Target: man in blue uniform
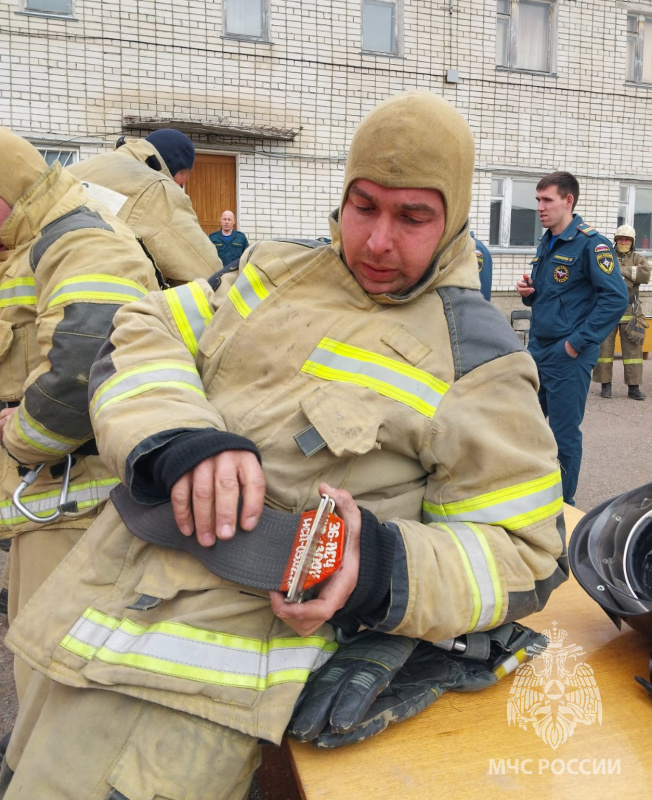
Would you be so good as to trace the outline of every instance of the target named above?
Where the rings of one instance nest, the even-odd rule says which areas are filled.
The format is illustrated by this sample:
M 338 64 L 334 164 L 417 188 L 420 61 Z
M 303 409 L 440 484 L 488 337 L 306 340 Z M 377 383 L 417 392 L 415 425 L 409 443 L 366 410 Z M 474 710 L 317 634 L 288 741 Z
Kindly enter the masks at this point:
M 225 267 L 238 260 L 249 245 L 246 235 L 238 230 L 234 230 L 235 226 L 235 217 L 232 211 L 226 209 L 221 216 L 221 229 L 210 234 L 209 237 L 217 249 L 219 257 Z
M 542 226 L 548 229 L 541 238 L 530 276 L 526 274 L 515 284 L 524 304 L 532 309 L 529 349 L 536 362 L 540 380 L 539 399 L 556 439 L 561 468 L 564 501 L 573 505 L 582 456 L 582 435 L 580 430 L 593 368 L 597 361 L 601 342 L 618 322 L 627 305 L 627 289 L 610 241 L 584 222 L 581 217 L 573 212 L 579 196 L 579 185 L 576 178 L 568 172 L 554 172 L 541 179 L 536 188 L 537 207 Z
M 492 279 L 492 272 L 493 260 L 490 252 L 483 242 L 478 239 L 472 230 L 471 235 L 475 243 L 476 253 L 476 257 L 478 264 L 478 274 L 481 285 L 480 290 L 485 299 L 490 301 L 491 297 Z

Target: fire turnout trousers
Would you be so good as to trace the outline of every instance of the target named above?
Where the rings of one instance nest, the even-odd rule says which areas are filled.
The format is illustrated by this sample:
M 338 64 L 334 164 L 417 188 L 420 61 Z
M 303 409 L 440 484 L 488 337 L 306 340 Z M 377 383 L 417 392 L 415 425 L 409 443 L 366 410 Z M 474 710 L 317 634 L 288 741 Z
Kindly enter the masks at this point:
M 49 681 L 46 701 L 41 705 L 35 725 L 29 707 L 21 708 L 8 754 L 14 773 L 6 762 L 0 772 L 0 799 L 46 798 L 50 800 L 160 800 L 245 800 L 253 775 L 260 762 L 260 747 L 256 739 L 229 728 L 139 699 L 109 691 L 92 689 L 75 689 Z M 32 729 L 18 760 L 13 743 L 25 740 L 21 728 L 25 724 Z
M 598 362 L 593 372 L 593 380 L 600 383 L 611 383 L 612 379 L 615 345 L 616 333 L 619 327 L 624 371 L 624 383 L 629 386 L 643 384 L 643 353 L 642 344 L 632 343 L 625 334 L 625 323 L 620 325 L 612 331 L 601 345 Z

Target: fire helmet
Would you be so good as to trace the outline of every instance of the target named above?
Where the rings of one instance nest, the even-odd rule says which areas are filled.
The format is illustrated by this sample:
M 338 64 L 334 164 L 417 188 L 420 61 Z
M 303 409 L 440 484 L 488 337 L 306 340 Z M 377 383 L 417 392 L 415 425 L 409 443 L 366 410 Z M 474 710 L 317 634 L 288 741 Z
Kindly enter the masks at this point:
M 652 639 L 652 482 L 612 498 L 588 512 L 578 523 L 570 539 L 569 550 L 570 567 L 579 584 L 603 609 L 620 629 L 623 620 L 631 627 Z
M 636 238 L 636 233 L 635 229 L 631 225 L 623 224 L 616 229 L 614 236 L 614 240 L 618 237 L 626 237 L 632 239 L 634 242 Z

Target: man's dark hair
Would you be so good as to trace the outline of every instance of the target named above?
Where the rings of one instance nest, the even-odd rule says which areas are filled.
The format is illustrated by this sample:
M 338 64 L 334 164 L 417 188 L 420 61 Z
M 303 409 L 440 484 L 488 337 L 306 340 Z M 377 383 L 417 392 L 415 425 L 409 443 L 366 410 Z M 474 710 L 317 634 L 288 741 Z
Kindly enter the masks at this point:
M 578 200 L 580 191 L 578 181 L 571 173 L 563 171 L 556 171 L 541 178 L 536 187 L 537 191 L 543 190 L 551 186 L 556 186 L 561 197 L 567 197 L 570 193 L 573 197 L 573 203 L 572 210 L 574 210 Z

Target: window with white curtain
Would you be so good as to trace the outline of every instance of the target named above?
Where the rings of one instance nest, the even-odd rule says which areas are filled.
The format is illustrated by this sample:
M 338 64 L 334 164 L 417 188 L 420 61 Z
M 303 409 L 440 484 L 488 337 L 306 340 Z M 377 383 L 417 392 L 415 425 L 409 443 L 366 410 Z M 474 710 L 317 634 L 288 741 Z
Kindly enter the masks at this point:
M 60 16 L 72 16 L 73 12 L 73 7 L 72 0 L 25 0 L 24 11 L 28 12 L 44 14 L 50 14 Z
M 399 55 L 399 31 L 402 0 L 362 0 L 362 50 L 383 53 L 394 55 Z
M 267 24 L 268 0 L 225 0 L 224 13 L 224 30 L 226 36 L 232 36 L 256 39 L 268 39 Z
M 629 14 L 627 18 L 627 80 L 638 83 L 652 83 L 652 18 L 641 15 Z
M 548 73 L 553 71 L 553 39 L 555 0 L 497 0 L 496 64 L 501 67 Z
M 533 177 L 495 176 L 492 180 L 490 216 L 490 231 L 489 244 L 498 247 L 535 247 L 543 232 L 537 211 L 536 188 L 539 178 Z
M 617 226 L 624 224 L 633 225 L 636 231 L 636 236 L 635 247 L 642 250 L 650 250 L 652 239 L 652 184 L 621 184 L 620 189 Z

